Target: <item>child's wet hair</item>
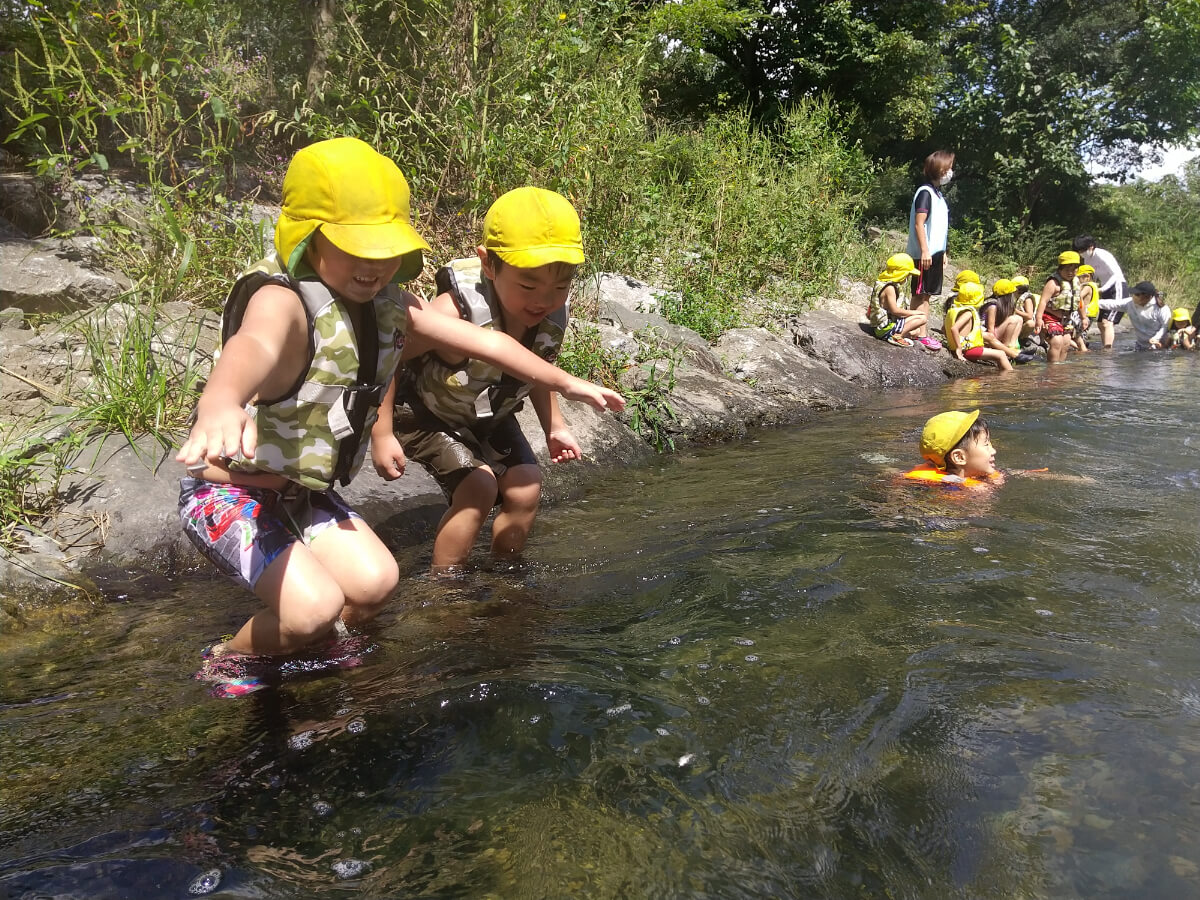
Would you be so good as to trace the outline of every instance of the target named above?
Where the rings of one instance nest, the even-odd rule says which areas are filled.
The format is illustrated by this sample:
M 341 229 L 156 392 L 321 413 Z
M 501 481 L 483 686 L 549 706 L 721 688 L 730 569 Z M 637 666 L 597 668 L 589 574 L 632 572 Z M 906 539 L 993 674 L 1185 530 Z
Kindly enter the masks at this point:
M 565 280 L 573 278 L 578 266 L 574 264 L 560 261 L 548 263 L 552 280 Z M 488 249 L 487 254 L 488 261 L 494 272 L 498 273 L 505 264 L 498 254 L 494 250 Z
M 946 454 L 945 458 L 948 460 L 950 454 L 956 449 L 964 449 L 971 444 L 986 440 L 990 437 L 990 433 L 988 425 L 984 419 L 980 417 L 973 423 L 971 427 L 963 436 Z

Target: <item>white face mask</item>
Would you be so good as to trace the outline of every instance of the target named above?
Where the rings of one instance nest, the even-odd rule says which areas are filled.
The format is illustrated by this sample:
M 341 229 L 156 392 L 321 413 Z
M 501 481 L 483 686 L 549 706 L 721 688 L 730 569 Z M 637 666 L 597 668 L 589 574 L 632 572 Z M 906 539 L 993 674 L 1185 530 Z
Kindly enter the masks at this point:
M 939 181 L 939 184 L 942 186 L 948 185 L 951 181 L 954 174 L 954 170 L 950 169 L 943 175 Z

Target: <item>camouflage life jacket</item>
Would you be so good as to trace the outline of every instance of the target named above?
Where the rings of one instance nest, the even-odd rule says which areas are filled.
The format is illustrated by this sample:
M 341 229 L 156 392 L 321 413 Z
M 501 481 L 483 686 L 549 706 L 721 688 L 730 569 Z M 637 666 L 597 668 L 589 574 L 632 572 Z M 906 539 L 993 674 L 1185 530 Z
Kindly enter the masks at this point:
M 1054 297 L 1049 298 L 1044 313 L 1066 326 L 1076 308 L 1076 299 L 1079 289 L 1077 281 L 1073 278 L 1069 280 L 1063 278 L 1059 273 L 1055 272 L 1048 276 L 1047 282 L 1053 281 L 1059 286 L 1060 290 Z
M 412 404 L 418 404 L 442 422 L 456 428 L 482 426 L 485 430 L 517 409 L 533 387 L 485 361 L 470 358 L 450 365 L 431 352 L 406 363 L 403 381 L 398 391 L 399 398 Z M 438 270 L 435 277 L 438 292 L 451 295 L 463 319 L 481 327 L 495 330 L 501 328 L 503 315 L 491 283 L 483 274 L 480 259 L 473 257 L 453 261 Z M 549 362 L 554 362 L 562 346 L 568 315 L 565 306 L 544 318 L 525 343 L 533 353 Z
M 909 299 L 906 295 L 905 288 L 910 280 L 906 277 L 896 282 L 890 282 L 876 281 L 867 310 L 867 318 L 871 325 L 878 329 L 886 327 L 890 321 L 890 315 L 880 299 L 880 295 L 884 289 L 890 286 L 896 289 L 896 305 L 901 308 L 909 308 Z
M 239 329 L 251 296 L 264 285 L 278 283 L 299 294 L 310 329 L 308 369 L 283 397 L 252 401 L 247 410 L 255 420 L 258 438 L 254 458 L 235 457 L 228 460 L 230 471 L 243 473 L 266 472 L 282 475 L 312 490 L 327 490 L 337 481 L 347 484 L 362 464 L 368 442 L 364 438 L 377 417 L 379 403 L 390 382 L 399 359 L 397 339 L 406 318 L 399 287 L 390 283 L 368 304 L 362 304 L 362 334 L 357 334 L 343 303 L 317 278 L 297 280 L 285 271 L 274 254 L 247 270 L 236 282 L 225 304 L 222 326 L 222 345 Z

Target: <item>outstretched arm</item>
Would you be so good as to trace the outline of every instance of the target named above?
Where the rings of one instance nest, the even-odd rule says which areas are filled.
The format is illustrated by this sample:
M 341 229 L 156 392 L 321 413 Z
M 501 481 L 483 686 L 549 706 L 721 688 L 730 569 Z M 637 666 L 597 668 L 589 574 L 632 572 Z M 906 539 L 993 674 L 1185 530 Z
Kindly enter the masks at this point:
M 617 392 L 573 376 L 538 356 L 503 332 L 479 327 L 443 311 L 439 306 L 440 297 L 431 304 L 425 304 L 417 300 L 409 305 L 405 352 L 405 358 L 412 358 L 433 350 L 443 356 L 481 359 L 526 382 L 560 393 L 569 399 L 587 403 L 598 409 L 619 411 L 624 408 L 624 399 Z
M 175 459 L 197 470 L 202 462 L 216 462 L 220 457 L 241 454 L 252 458 L 256 447 L 255 424 L 245 410 L 245 405 L 256 397 L 278 397 L 299 378 L 307 354 L 308 326 L 299 297 L 292 291 L 279 285 L 269 285 L 261 288 L 250 298 L 240 328 L 226 343 L 197 404 L 196 421 Z

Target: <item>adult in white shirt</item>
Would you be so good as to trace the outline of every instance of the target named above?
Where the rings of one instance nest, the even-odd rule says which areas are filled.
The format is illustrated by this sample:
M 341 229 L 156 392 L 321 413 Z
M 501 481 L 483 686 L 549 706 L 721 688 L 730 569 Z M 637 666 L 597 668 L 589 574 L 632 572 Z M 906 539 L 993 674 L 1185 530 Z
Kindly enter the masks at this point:
M 1090 235 L 1080 235 L 1073 240 L 1073 247 L 1095 271 L 1093 282 L 1099 286 L 1099 309 L 1098 324 L 1104 349 L 1111 349 L 1114 341 L 1115 327 L 1125 314 L 1125 306 L 1129 298 L 1128 284 L 1121 268 L 1114 256 L 1107 250 L 1097 247 L 1095 238 Z
M 930 317 L 930 296 L 941 294 L 949 226 L 948 207 L 941 190 L 952 180 L 955 154 L 939 150 L 926 157 L 923 169 L 924 182 L 916 190 L 910 209 L 907 251 L 920 271 L 918 275 L 912 276 L 912 310 L 923 313 L 928 321 Z M 925 324 L 912 334 L 921 348 L 936 351 L 941 349 L 941 343 L 929 334 Z

